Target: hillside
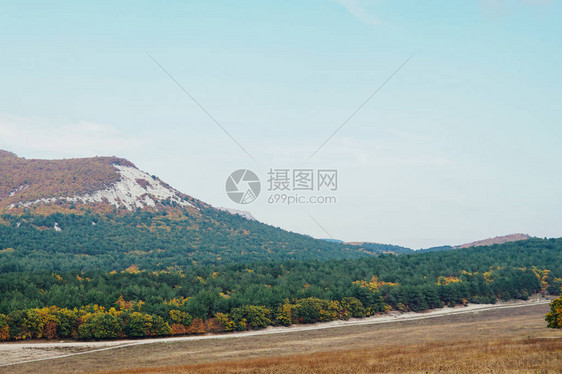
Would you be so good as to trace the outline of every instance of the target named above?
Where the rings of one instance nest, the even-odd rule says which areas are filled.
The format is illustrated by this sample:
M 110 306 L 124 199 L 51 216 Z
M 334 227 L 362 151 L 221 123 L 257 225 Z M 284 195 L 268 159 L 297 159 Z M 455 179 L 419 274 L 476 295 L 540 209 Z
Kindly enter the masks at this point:
M 416 251 L 412 249 L 395 245 L 370 242 L 348 242 L 344 244 L 357 246 L 365 249 L 382 253 L 389 253 L 400 254 L 434 252 L 446 251 L 454 249 L 469 248 L 494 245 L 530 239 L 531 236 L 519 233 L 517 234 L 513 234 L 480 240 L 455 246 L 447 245 L 422 249 Z
M 165 206 L 177 206 L 185 208 L 198 208 L 204 204 L 172 188 L 161 180 L 138 169 L 130 161 L 115 157 L 101 157 L 74 159 L 52 160 L 23 159 L 10 152 L 0 150 L 0 212 L 15 214 L 22 212 L 46 213 L 61 212 L 78 212 L 85 208 L 96 211 L 109 212 L 118 209 L 133 210 L 139 208 L 157 208 Z
M 355 242 L 347 243 L 331 240 L 316 240 L 308 236 L 291 233 L 258 222 L 247 212 L 226 208 L 215 208 L 173 188 L 155 176 L 140 170 L 130 161 L 115 157 L 101 157 L 55 160 L 26 159 L 9 152 L 0 150 L 0 239 L 0 256 L 2 269 L 39 268 L 55 267 L 85 269 L 95 263 L 105 269 L 122 269 L 133 265 L 154 268 L 188 265 L 198 263 L 267 261 L 271 260 L 352 258 L 383 253 L 405 254 L 412 253 L 411 249 L 394 245 L 369 242 Z M 465 244 L 457 247 L 445 246 L 421 251 L 435 251 L 502 243 L 530 238 L 522 233 Z
M 562 284 L 561 240 L 513 240 L 494 238 L 492 246 L 479 246 L 429 253 L 418 253 L 402 247 L 375 243 L 345 243 L 322 240 L 286 231 L 243 216 L 241 212 L 218 209 L 174 189 L 156 177 L 140 170 L 127 160 L 111 157 L 65 160 L 27 160 L 3 151 L 0 160 L 2 173 L 0 208 L 0 339 L 59 338 L 97 339 L 192 334 L 263 328 L 268 326 L 310 323 L 369 316 L 390 311 L 416 311 L 468 303 L 494 303 L 498 300 L 525 299 L 537 292 L 557 292 Z M 29 325 L 30 320 L 43 322 Z
M 47 269 L 87 269 L 122 270 L 134 265 L 141 268 L 162 269 L 177 266 L 188 266 L 199 263 L 246 262 L 299 259 L 319 259 L 352 258 L 374 254 L 378 251 L 332 243 L 293 233 L 261 223 L 238 211 L 223 211 L 178 191 L 156 177 L 140 170 L 130 161 L 114 157 L 102 157 L 62 160 L 27 160 L 5 151 L 0 151 L 0 271 L 13 271 Z
M 412 249 L 400 246 L 388 244 L 384 244 L 372 242 L 348 242 L 344 244 L 356 246 L 370 250 L 383 253 L 392 253 L 396 254 L 413 253 L 414 251 Z
M 536 293 L 559 292 L 562 281 L 562 239 L 532 239 L 428 253 L 411 252 L 406 248 L 375 243 L 345 243 L 317 239 L 293 233 L 213 207 L 174 189 L 157 178 L 139 170 L 129 161 L 112 157 L 68 160 L 25 160 L 4 152 L 0 160 L 3 172 L 0 231 L 0 340 L 38 338 L 61 339 L 96 339 L 195 334 L 264 328 L 268 326 L 323 322 L 371 316 L 392 311 L 415 311 L 473 303 L 494 303 L 498 300 L 525 299 Z
M 482 240 L 464 244 L 453 247 L 456 248 L 466 248 L 482 246 L 487 246 L 496 244 L 500 244 L 517 241 L 526 240 L 532 238 L 526 234 L 516 233 L 518 234 L 512 234 L 503 236 L 499 236 L 492 238 Z
M 513 234 L 495 237 L 463 244 L 455 246 L 447 245 L 440 246 L 423 249 L 418 250 L 418 253 L 447 251 L 454 249 L 472 248 L 476 247 L 493 245 L 526 240 L 533 238 L 526 234 L 516 233 L 518 234 Z

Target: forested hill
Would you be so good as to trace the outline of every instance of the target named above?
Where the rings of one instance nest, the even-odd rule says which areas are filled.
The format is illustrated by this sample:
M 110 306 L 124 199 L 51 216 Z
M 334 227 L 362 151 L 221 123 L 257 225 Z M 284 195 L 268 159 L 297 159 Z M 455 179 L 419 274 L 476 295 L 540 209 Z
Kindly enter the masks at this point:
M 122 270 L 131 266 L 146 269 L 161 269 L 190 266 L 200 263 L 213 263 L 348 258 L 372 255 L 381 251 L 319 240 L 290 232 L 214 208 L 208 204 L 173 188 L 155 176 L 140 170 L 130 161 L 115 157 L 102 157 L 56 160 L 25 159 L 9 152 L 0 150 L 0 254 L 0 272 L 32 270 L 85 270 L 89 269 Z
M 0 152 L 0 340 L 37 338 L 64 339 L 100 339 L 230 331 L 369 316 L 394 310 L 414 311 L 469 303 L 493 303 L 500 299 L 527 298 L 534 293 L 559 292 L 562 281 L 562 239 L 530 239 L 488 246 L 420 253 L 401 247 L 372 243 L 345 243 L 315 239 L 287 231 L 220 210 L 174 189 L 156 177 L 139 170 L 129 161 L 113 157 L 71 160 L 24 160 L 10 153 Z M 502 237 L 491 242 L 503 242 Z
M 517 234 L 513 234 L 495 237 L 468 243 L 460 245 L 454 246 L 447 245 L 418 250 L 419 253 L 430 252 L 436 252 L 450 250 L 455 249 L 476 247 L 483 246 L 488 246 L 496 244 L 500 244 L 512 242 L 528 240 L 532 237 L 526 234 L 518 233 Z
M 210 208 L 202 209 L 196 213 L 187 210 L 137 211 L 124 214 L 111 213 L 105 214 L 86 213 L 81 214 L 23 215 L 0 215 L 0 272 L 48 270 L 81 270 L 96 269 L 121 271 L 133 265 L 140 269 L 160 270 L 172 267 L 181 268 L 198 264 L 254 262 L 265 261 L 353 258 L 372 255 L 375 251 L 356 246 L 333 243 L 290 232 L 236 215 Z

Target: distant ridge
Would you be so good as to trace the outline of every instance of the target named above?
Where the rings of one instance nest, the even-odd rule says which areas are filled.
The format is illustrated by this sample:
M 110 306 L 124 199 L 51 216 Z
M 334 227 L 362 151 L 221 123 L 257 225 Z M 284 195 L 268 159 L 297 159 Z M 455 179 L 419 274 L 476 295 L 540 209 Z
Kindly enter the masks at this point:
M 493 238 L 490 238 L 456 246 L 452 248 L 465 248 L 481 246 L 487 246 L 497 244 L 501 244 L 515 241 L 526 240 L 532 238 L 528 234 L 517 233 L 516 234 L 512 234 L 501 236 L 497 236 Z
M 435 252 L 449 250 L 467 248 L 477 247 L 482 246 L 488 246 L 496 244 L 500 244 L 517 241 L 526 240 L 533 238 L 527 234 L 517 233 L 501 236 L 497 236 L 495 237 L 454 246 L 447 245 L 422 249 L 421 249 L 416 252 Z
M 405 247 L 395 245 L 372 242 L 345 242 L 345 244 L 350 245 L 357 246 L 369 252 L 369 251 L 373 250 L 379 253 L 387 253 L 404 254 L 413 253 L 436 252 L 457 249 L 477 247 L 482 246 L 486 246 L 530 239 L 532 237 L 526 234 L 516 233 L 517 234 L 512 234 L 490 238 L 454 246 L 448 245 L 439 246 L 416 250 Z

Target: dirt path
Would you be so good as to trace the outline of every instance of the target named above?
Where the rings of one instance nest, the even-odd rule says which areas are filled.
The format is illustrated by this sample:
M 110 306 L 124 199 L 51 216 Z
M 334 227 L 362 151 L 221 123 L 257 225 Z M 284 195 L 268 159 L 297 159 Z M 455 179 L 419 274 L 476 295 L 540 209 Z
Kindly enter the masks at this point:
M 388 315 L 342 321 L 337 321 L 308 325 L 295 325 L 288 327 L 270 327 L 264 330 L 197 336 L 188 336 L 165 338 L 157 338 L 137 340 L 128 340 L 93 342 L 71 342 L 5 343 L 0 343 L 0 367 L 4 367 L 34 362 L 58 359 L 127 347 L 160 343 L 226 339 L 238 339 L 246 337 L 327 329 L 333 328 L 391 323 L 441 317 L 494 310 L 534 306 L 549 303 L 549 300 L 534 299 L 535 300 L 494 304 L 474 304 L 452 308 L 444 308 L 421 313 L 392 313 Z

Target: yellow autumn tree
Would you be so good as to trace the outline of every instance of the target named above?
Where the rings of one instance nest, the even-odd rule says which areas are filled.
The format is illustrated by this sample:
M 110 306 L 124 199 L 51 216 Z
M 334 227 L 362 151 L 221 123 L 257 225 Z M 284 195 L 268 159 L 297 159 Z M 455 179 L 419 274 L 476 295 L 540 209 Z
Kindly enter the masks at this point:
M 10 338 L 9 331 L 9 327 L 7 318 L 4 314 L 0 314 L 0 341 L 4 341 L 9 339 Z
M 557 298 L 558 299 L 553 300 L 550 304 L 551 311 L 546 315 L 545 319 L 547 322 L 549 328 L 562 328 L 562 295 Z

